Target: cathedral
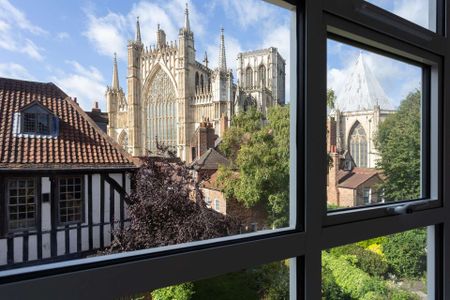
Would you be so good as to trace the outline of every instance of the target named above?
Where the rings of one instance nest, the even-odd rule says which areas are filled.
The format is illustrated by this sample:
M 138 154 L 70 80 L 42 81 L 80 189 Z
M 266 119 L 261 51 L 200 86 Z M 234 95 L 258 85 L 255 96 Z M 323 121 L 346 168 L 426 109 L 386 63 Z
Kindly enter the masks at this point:
M 358 58 L 353 65 L 346 77 L 344 83 L 335 100 L 334 108 L 330 113 L 328 118 L 329 136 L 330 140 L 327 142 L 335 149 L 328 149 L 329 152 L 337 152 L 343 154 L 347 153 L 351 156 L 356 167 L 369 168 L 375 168 L 379 155 L 375 146 L 375 137 L 379 124 L 385 120 L 387 116 L 396 112 L 395 108 L 390 102 L 380 84 L 365 61 L 364 56 L 361 52 Z
M 107 110 L 109 119 L 108 134 L 134 156 L 142 156 L 151 153 L 155 153 L 157 141 L 171 148 L 182 160 L 191 161 L 196 157 L 191 141 L 197 129 L 206 122 L 214 129 L 215 136 L 221 137 L 235 114 L 252 106 L 265 113 L 270 106 L 285 104 L 285 61 L 275 47 L 242 53 L 238 54 L 236 70 L 237 80 L 235 84 L 232 70 L 227 67 L 224 32 L 221 28 L 218 66 L 209 66 L 206 51 L 202 62 L 197 61 L 193 32 L 190 27 L 188 8 L 186 4 L 184 25 L 179 31 L 178 40 L 169 42 L 163 29 L 158 24 L 156 44 L 149 47 L 143 45 L 141 38 L 139 18 L 136 23 L 136 34 L 134 40 L 128 42 L 128 70 L 126 95 L 119 83 L 116 57 L 114 60 L 112 84 L 106 91 Z

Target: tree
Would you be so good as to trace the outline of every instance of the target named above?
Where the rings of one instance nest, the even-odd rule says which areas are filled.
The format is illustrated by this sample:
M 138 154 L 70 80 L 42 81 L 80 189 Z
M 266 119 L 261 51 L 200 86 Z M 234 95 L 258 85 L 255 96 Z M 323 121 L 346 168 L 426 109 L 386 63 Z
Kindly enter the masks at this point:
M 221 145 L 221 151 L 227 155 L 233 162 L 233 166 L 229 168 L 219 167 L 219 179 L 224 185 L 224 190 L 226 197 L 233 197 L 250 209 L 258 203 L 264 203 L 270 216 L 270 220 L 272 227 L 280 227 L 288 225 L 289 221 L 289 133 L 290 127 L 289 106 L 276 106 L 269 109 L 267 115 L 267 121 L 261 124 L 261 114 L 253 110 L 239 114 L 236 118 L 237 120 L 225 134 L 223 141 L 238 141 L 234 143 L 226 142 Z M 237 132 L 239 133 L 239 137 L 230 137 Z M 245 125 L 240 122 L 246 120 Z M 236 170 L 238 175 L 234 176 Z
M 165 156 L 158 158 L 145 158 L 142 165 L 133 177 L 134 187 L 128 199 L 130 203 L 128 207 L 130 224 L 123 229 L 116 230 L 111 245 L 105 251 L 109 253 L 135 250 L 214 238 L 235 234 L 239 232 L 239 220 L 221 214 L 207 207 L 197 182 L 192 176 L 192 172 L 175 154 L 160 146 L 160 150 Z
M 335 105 L 336 96 L 334 90 L 330 88 L 328 88 L 327 91 L 327 107 L 330 109 L 334 109 Z
M 381 158 L 376 165 L 382 170 L 385 177 L 384 183 L 380 185 L 385 198 L 392 201 L 397 200 L 414 199 L 420 197 L 420 175 L 421 141 L 421 119 L 420 115 L 421 107 L 421 96 L 420 91 L 416 90 L 408 95 L 402 102 L 397 113 L 389 116 L 384 121 L 379 127 L 375 142 Z

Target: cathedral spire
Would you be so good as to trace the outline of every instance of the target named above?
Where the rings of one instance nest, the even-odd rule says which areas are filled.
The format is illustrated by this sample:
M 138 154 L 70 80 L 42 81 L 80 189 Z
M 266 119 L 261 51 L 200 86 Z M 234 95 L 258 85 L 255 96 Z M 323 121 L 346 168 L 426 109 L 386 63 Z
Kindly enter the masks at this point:
M 209 62 L 206 50 L 205 52 L 204 59 L 203 61 L 206 67 L 208 67 L 208 62 Z
M 117 58 L 116 53 L 114 53 L 114 57 L 113 72 L 112 84 L 111 88 L 114 90 L 119 90 L 119 82 L 118 75 Z
M 190 32 L 190 28 L 189 15 L 188 3 L 186 1 L 185 7 L 186 5 L 185 10 L 185 18 L 184 27 L 187 32 Z
M 136 36 L 135 40 L 137 43 L 141 43 L 141 34 L 140 29 L 139 16 L 137 16 L 136 27 Z
M 224 37 L 224 30 L 222 26 L 221 31 L 220 49 L 219 58 L 219 70 L 223 71 L 227 71 L 226 60 L 225 48 Z

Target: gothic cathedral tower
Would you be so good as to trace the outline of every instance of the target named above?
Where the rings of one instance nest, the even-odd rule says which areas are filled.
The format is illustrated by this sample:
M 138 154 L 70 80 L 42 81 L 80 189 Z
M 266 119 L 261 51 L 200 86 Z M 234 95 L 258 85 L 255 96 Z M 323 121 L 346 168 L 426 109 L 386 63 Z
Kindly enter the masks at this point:
M 156 44 L 145 48 L 141 38 L 139 18 L 136 23 L 136 36 L 128 45 L 127 98 L 119 86 L 119 78 L 116 58 L 114 61 L 112 86 L 107 88 L 106 96 L 109 116 L 108 134 L 134 156 L 140 156 L 157 153 L 157 143 L 167 146 L 183 160 L 190 161 L 194 159 L 191 147 L 191 141 L 197 128 L 206 122 L 212 126 L 216 137 L 222 136 L 234 113 L 237 87 L 233 82 L 233 71 L 227 68 L 224 29 L 220 33 L 219 65 L 213 69 L 208 64 L 208 58 L 206 52 L 202 63 L 196 60 L 196 52 L 193 33 L 190 26 L 188 5 L 186 4 L 184 16 L 184 26 L 179 30 L 178 41 L 167 42 L 164 30 L 158 25 L 156 35 Z M 264 112 L 266 104 L 272 105 L 272 102 L 284 103 L 284 72 L 284 61 L 273 47 L 271 58 L 267 59 L 268 66 L 267 78 L 272 70 L 282 79 L 278 85 L 267 79 L 267 83 L 271 90 L 267 92 L 273 100 L 261 102 L 260 106 Z M 271 93 L 278 90 L 275 97 Z

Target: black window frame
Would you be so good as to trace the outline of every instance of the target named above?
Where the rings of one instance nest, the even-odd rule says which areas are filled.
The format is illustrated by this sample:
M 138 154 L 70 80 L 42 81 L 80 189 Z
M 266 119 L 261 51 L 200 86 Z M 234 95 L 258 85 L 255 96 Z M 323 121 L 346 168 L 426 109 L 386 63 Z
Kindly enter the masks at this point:
M 15 297 L 37 295 L 52 297 L 87 298 L 116 298 L 170 285 L 214 276 L 277 260 L 296 257 L 291 273 L 291 294 L 298 299 L 321 299 L 321 250 L 333 247 L 421 227 L 428 226 L 428 267 L 427 274 L 429 299 L 449 299 L 450 292 L 450 186 L 442 184 L 450 179 L 450 168 L 442 168 L 450 164 L 450 137 L 450 105 L 444 105 L 450 98 L 450 85 L 442 82 L 450 82 L 450 76 L 444 70 L 450 70 L 450 40 L 447 35 L 450 30 L 447 1 L 437 0 L 437 31 L 433 32 L 361 0 L 286 1 L 296 6 L 297 66 L 296 97 L 297 112 L 296 137 L 298 162 L 296 171 L 297 203 L 296 211 L 297 216 L 295 229 L 272 233 L 263 236 L 243 235 L 237 238 L 195 242 L 184 247 L 176 246 L 145 250 L 135 253 L 123 253 L 107 257 L 97 257 L 80 263 L 71 261 L 8 272 L 0 277 L 3 283 L 0 287 L 0 295 Z M 355 210 L 351 212 L 340 211 L 332 214 L 326 211 L 326 124 L 326 42 L 328 32 L 343 29 L 333 25 L 338 21 L 360 33 L 370 31 L 380 37 L 381 45 L 386 41 L 392 41 L 397 49 L 407 53 L 411 47 L 419 51 L 424 51 L 438 57 L 440 68 L 430 70 L 430 96 L 440 99 L 437 106 L 430 107 L 431 117 L 439 118 L 430 130 L 436 147 L 430 151 L 430 167 L 438 170 L 429 175 L 428 182 L 438 186 L 429 189 L 437 201 L 432 202 L 420 200 L 408 202 L 412 210 L 405 214 L 386 214 L 387 208 L 402 208 L 403 202 Z M 282 0 L 272 0 L 277 4 L 286 5 Z M 113 284 L 120 277 L 121 285 Z M 347 37 L 355 39 L 353 35 L 342 34 Z M 358 41 L 367 44 L 367 39 Z
M 4 227 L 4 232 L 7 234 L 12 234 L 27 231 L 31 231 L 36 230 L 39 223 L 40 214 L 39 210 L 40 210 L 39 200 L 40 202 L 39 193 L 40 189 L 38 185 L 38 178 L 31 176 L 22 176 L 18 177 L 8 177 L 4 179 L 4 188 L 5 192 L 4 205 L 4 212 L 5 216 Z M 26 227 L 16 228 L 10 228 L 9 200 L 10 197 L 9 182 L 15 180 L 13 181 L 24 180 L 32 180 L 34 183 L 34 205 L 35 209 L 34 214 L 34 225 Z
M 63 176 L 59 176 L 55 177 L 55 186 L 56 204 L 55 202 L 56 208 L 56 214 L 57 218 L 56 222 L 57 226 L 61 226 L 85 223 L 85 211 L 86 205 L 85 200 L 85 190 L 84 175 L 65 175 Z M 80 220 L 70 221 L 61 221 L 61 193 L 61 179 L 80 179 L 81 199 L 80 198 L 81 206 Z
M 23 113 L 22 111 L 21 124 L 21 133 L 25 134 L 40 135 L 51 135 L 53 130 L 53 124 L 52 120 L 53 116 L 49 113 L 45 113 L 31 112 L 24 111 Z M 48 123 L 48 130 L 45 131 L 39 130 L 40 125 L 39 122 L 39 118 L 42 116 L 46 116 Z M 27 115 L 34 115 L 34 130 L 27 130 L 27 128 L 26 119 Z

